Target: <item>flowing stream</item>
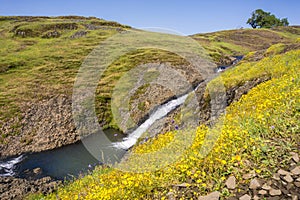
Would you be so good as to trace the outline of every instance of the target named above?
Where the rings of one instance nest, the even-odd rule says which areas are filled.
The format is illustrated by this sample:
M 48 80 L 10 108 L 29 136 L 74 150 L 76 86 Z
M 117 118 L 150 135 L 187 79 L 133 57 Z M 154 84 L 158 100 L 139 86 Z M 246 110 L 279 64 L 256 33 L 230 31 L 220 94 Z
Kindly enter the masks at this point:
M 11 176 L 23 178 L 41 178 L 46 176 L 50 176 L 53 178 L 62 180 L 71 178 L 92 169 L 97 165 L 102 164 L 93 156 L 90 153 L 86 148 L 84 144 L 85 140 L 89 140 L 89 145 L 102 146 L 102 148 L 106 148 L 108 146 L 105 144 L 99 144 L 99 140 L 93 140 L 94 137 L 99 137 L 101 133 L 97 133 L 84 138 L 82 141 L 51 150 L 34 153 L 29 153 L 25 154 L 15 157 L 8 158 L 4 160 L 0 161 L 0 176 Z M 105 136 L 109 138 L 113 142 L 123 141 L 124 134 L 116 130 L 112 129 L 109 129 L 104 131 Z M 36 169 L 39 169 L 39 171 L 35 173 L 32 172 Z
M 4 160 L 0 161 L 0 176 L 13 176 L 23 178 L 39 178 L 47 176 L 50 176 L 56 179 L 66 179 L 71 178 L 94 168 L 94 166 L 101 164 L 86 148 L 84 143 L 88 143 L 89 148 L 94 148 L 101 152 L 105 152 L 105 156 L 112 157 L 109 159 L 119 160 L 123 157 L 127 150 L 132 147 L 147 129 L 156 121 L 162 118 L 179 106 L 183 104 L 190 93 L 189 93 L 175 99 L 171 100 L 160 106 L 151 114 L 147 120 L 139 126 L 131 133 L 127 137 L 123 134 L 113 129 L 111 129 L 104 131 L 105 136 L 109 138 L 111 142 L 110 144 L 101 144 L 101 137 L 104 137 L 102 133 L 93 134 L 76 143 L 51 150 L 36 153 L 26 154 L 15 157 L 8 158 Z
M 173 110 L 184 103 L 189 94 L 186 94 L 176 99 L 170 101 L 164 104 L 153 113 L 150 116 L 147 120 L 138 127 L 131 133 L 127 136 L 129 137 L 124 138 L 122 142 L 117 142 L 113 143 L 114 148 L 122 149 L 126 150 L 134 146 L 137 141 L 142 135 L 142 134 L 146 132 L 151 125 L 157 120 L 161 119 Z
M 104 152 L 106 157 L 111 160 L 120 161 L 128 149 L 135 145 L 137 141 L 150 126 L 154 124 L 154 122 L 164 117 L 176 108 L 184 103 L 190 93 L 195 91 L 201 83 L 193 91 L 170 101 L 160 106 L 139 126 L 125 137 L 125 135 L 113 129 L 106 130 L 102 133 L 91 134 L 91 135 L 76 143 L 51 150 L 35 153 L 24 154 L 19 156 L 11 157 L 0 161 L 0 176 L 11 176 L 23 178 L 39 178 L 49 176 L 55 179 L 68 179 L 93 169 L 95 165 L 104 164 L 99 162 L 100 158 L 96 158 L 90 153 L 90 149 L 95 149 L 99 152 Z M 107 137 L 112 142 L 109 144 L 101 142 L 101 137 Z M 233 65 L 243 58 L 238 56 Z M 88 151 L 86 147 L 86 143 L 90 146 Z

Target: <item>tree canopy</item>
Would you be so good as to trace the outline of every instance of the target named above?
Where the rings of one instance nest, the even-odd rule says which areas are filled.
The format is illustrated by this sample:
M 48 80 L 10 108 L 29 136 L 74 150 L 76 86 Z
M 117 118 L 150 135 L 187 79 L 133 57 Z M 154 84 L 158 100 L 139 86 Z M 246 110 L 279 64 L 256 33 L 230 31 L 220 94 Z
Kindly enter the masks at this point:
M 253 29 L 254 28 L 270 28 L 276 26 L 288 26 L 289 24 L 288 20 L 289 19 L 285 18 L 280 19 L 275 17 L 275 15 L 270 13 L 271 12 L 266 12 L 261 9 L 258 9 L 253 12 L 251 18 L 248 19 L 247 24 L 251 25 Z

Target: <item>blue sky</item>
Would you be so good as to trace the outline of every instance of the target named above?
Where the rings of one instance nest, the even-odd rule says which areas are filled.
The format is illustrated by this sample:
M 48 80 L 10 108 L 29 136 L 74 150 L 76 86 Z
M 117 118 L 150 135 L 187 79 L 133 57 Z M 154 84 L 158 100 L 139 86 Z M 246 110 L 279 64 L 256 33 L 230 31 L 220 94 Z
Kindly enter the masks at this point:
M 245 23 L 250 16 L 252 11 L 258 8 L 271 12 L 280 18 L 287 17 L 291 24 L 296 25 L 300 25 L 300 16 L 299 12 L 300 4 L 300 0 L 204 0 L 180 0 L 109 0 L 105 1 L 99 0 L 74 0 L 70 1 L 56 0 L 0 0 L 0 15 L 36 15 L 51 16 L 70 15 L 93 16 L 109 20 L 117 21 L 137 28 L 150 27 L 156 27 L 170 29 L 185 34 L 189 34 L 218 31 L 218 30 L 233 29 L 249 26 Z

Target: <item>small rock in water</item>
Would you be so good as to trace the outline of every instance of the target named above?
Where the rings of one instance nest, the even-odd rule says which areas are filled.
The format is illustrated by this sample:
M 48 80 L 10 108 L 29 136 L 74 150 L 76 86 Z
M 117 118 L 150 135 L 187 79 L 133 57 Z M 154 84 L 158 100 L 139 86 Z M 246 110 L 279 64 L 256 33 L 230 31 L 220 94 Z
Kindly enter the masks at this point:
M 231 176 L 227 179 L 226 183 L 225 183 L 227 188 L 230 189 L 235 189 L 236 187 L 236 178 L 233 176 Z
M 33 168 L 33 173 L 36 174 L 41 174 L 42 173 L 42 169 L 40 168 L 35 168 L 34 170 Z

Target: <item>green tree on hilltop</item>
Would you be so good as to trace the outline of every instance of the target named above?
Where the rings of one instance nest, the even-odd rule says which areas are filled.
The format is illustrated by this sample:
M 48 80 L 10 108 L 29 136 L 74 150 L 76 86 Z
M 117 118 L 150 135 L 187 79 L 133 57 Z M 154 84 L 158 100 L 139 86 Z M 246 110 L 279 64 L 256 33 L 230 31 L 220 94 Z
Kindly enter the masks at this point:
M 254 28 L 270 28 L 276 26 L 288 26 L 289 24 L 287 18 L 284 18 L 280 19 L 275 17 L 275 15 L 270 13 L 271 12 L 266 12 L 261 9 L 258 9 L 253 12 L 251 18 L 248 19 L 247 24 L 251 25 L 253 29 Z

